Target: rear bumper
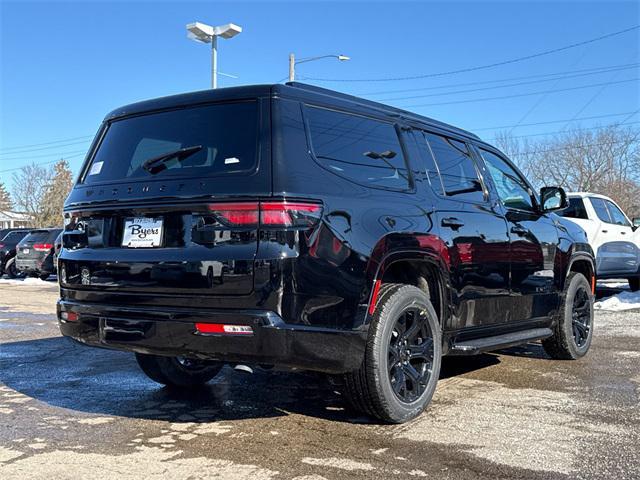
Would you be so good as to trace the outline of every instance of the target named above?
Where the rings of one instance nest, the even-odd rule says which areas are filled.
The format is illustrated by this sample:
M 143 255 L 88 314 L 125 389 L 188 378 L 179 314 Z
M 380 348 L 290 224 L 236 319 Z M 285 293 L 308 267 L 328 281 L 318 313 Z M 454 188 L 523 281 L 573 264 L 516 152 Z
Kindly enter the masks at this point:
M 234 363 L 265 364 L 331 373 L 342 373 L 358 369 L 363 359 L 366 340 L 366 331 L 350 331 L 286 324 L 275 312 L 260 310 L 203 310 L 197 311 L 180 308 L 163 309 L 133 308 L 111 305 L 107 306 L 60 300 L 57 307 L 59 324 L 62 334 L 88 345 L 142 353 L 171 356 L 180 355 Z M 198 333 L 194 327 L 196 322 L 250 325 L 254 333 L 250 335 L 234 335 L 226 334 L 206 335 Z M 64 311 L 78 314 L 77 321 L 64 320 L 61 315 Z

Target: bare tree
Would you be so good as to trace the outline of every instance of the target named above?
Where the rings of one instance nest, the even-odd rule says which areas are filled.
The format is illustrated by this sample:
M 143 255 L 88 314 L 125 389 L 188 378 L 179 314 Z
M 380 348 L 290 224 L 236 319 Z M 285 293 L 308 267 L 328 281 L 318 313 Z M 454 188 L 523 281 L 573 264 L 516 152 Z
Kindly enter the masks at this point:
M 11 210 L 12 208 L 12 203 L 10 195 L 6 187 L 3 182 L 0 182 L 0 210 Z
M 640 130 L 612 125 L 595 131 L 575 130 L 536 142 L 516 138 L 505 132 L 498 134 L 496 140 L 498 146 L 518 164 L 532 181 L 540 186 L 547 185 L 558 185 L 570 191 L 584 191 L 604 194 L 612 198 L 630 215 L 637 215 L 640 202 Z
M 15 208 L 20 211 L 26 213 L 31 216 L 31 226 L 42 226 L 42 203 L 43 197 L 53 175 L 52 169 L 34 163 L 21 168 L 18 172 L 13 175 L 14 184 L 12 194 L 14 201 Z

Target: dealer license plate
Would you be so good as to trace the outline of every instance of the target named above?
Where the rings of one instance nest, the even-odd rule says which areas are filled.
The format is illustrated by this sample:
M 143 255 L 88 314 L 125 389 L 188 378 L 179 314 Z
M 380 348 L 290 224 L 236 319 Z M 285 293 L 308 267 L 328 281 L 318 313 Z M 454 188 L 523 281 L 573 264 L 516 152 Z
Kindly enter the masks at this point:
M 153 218 L 141 217 L 139 218 L 129 218 L 125 220 L 122 243 L 122 246 L 133 248 L 141 248 L 158 247 L 161 245 L 163 228 L 163 222 L 162 218 Z

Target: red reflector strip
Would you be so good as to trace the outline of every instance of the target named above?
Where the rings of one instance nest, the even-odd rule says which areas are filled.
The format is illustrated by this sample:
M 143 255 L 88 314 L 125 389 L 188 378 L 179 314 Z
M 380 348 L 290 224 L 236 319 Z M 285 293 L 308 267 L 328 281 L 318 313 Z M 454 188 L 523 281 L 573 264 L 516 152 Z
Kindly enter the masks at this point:
M 595 296 L 596 286 L 596 276 L 594 275 L 592 275 L 592 279 L 591 286 L 592 294 L 594 294 Z
M 53 244 L 45 243 L 43 244 L 35 244 L 33 245 L 33 249 L 37 251 L 47 251 L 53 248 Z
M 215 334 L 242 335 L 253 335 L 253 330 L 251 326 L 247 325 L 220 324 L 214 323 L 196 323 L 195 326 L 198 333 Z
M 381 280 L 379 279 L 375 282 L 372 295 L 369 307 L 369 311 L 368 311 L 370 315 L 373 315 L 376 305 L 381 285 Z

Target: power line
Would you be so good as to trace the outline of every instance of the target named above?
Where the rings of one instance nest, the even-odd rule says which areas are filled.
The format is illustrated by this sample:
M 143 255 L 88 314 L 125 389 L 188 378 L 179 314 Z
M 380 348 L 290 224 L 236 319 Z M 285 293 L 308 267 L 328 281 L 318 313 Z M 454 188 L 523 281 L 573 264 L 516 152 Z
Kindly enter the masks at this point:
M 575 118 L 573 121 L 598 119 L 619 116 L 630 115 L 627 119 L 637 113 L 637 110 L 632 112 L 625 112 L 617 113 L 605 114 L 594 116 Z M 523 124 L 519 124 L 518 127 L 533 126 L 544 125 L 556 123 L 563 123 L 568 121 L 566 118 L 561 120 L 554 120 L 530 123 Z M 467 130 L 473 131 L 496 130 L 501 129 L 505 129 L 514 127 L 514 125 L 503 125 L 503 126 L 471 128 Z
M 325 82 L 378 82 L 401 81 L 423 79 L 482 70 L 515 63 L 556 53 L 600 41 L 638 29 L 640 25 L 635 25 L 631 27 L 583 41 L 533 54 L 493 63 L 447 71 L 434 73 L 400 77 L 360 79 L 335 79 L 316 77 L 305 77 L 308 79 Z
M 515 86 L 534 84 L 548 82 L 564 80 L 564 79 L 577 78 L 592 75 L 594 73 L 583 73 L 581 74 L 569 75 L 561 77 L 526 81 L 502 85 L 493 86 L 470 89 L 447 92 L 426 94 L 410 96 L 389 98 L 383 99 L 379 101 L 392 101 L 405 100 L 438 96 L 442 96 L 488 90 L 514 87 Z M 612 71 L 619 72 L 624 69 L 619 69 L 617 70 L 611 70 L 604 72 L 596 72 L 599 73 L 608 73 Z
M 520 152 L 513 153 L 508 156 L 512 157 L 519 156 L 530 154 L 537 154 L 542 153 L 562 151 L 570 149 L 583 149 L 589 147 L 596 146 L 611 145 L 628 142 L 628 139 L 613 141 L 606 142 L 592 143 L 588 143 L 580 145 L 570 145 L 558 148 L 550 149 L 539 150 L 535 150 Z
M 4 147 L 0 148 L 1 151 L 19 149 L 30 147 L 36 147 L 45 145 L 49 145 L 59 143 L 68 142 L 74 140 L 90 138 L 94 137 L 96 135 L 86 135 L 84 136 L 74 137 L 68 138 L 52 141 L 41 143 L 21 145 L 9 147 Z
M 5 155 L 13 155 L 39 151 L 55 149 L 63 147 L 72 146 L 74 145 L 85 144 L 91 140 L 85 140 L 74 142 L 56 145 L 50 145 L 50 146 L 27 149 L 15 151 L 4 152 L 0 152 L 0 156 Z
M 540 136 L 550 135 L 560 133 L 565 133 L 594 130 L 611 128 L 626 125 L 640 124 L 640 121 L 634 121 L 632 122 L 621 122 L 608 125 L 580 128 L 567 131 L 568 130 L 559 130 L 555 131 L 532 134 L 525 135 L 511 136 L 508 138 L 526 138 Z M 492 140 L 495 141 L 496 137 Z
M 494 97 L 488 97 L 473 99 L 461 100 L 445 102 L 422 104 L 416 104 L 401 106 L 399 108 L 408 108 L 445 105 L 468 103 L 514 98 L 551 93 L 570 91 L 596 87 L 604 85 L 610 85 L 619 84 L 637 81 L 638 77 L 635 78 L 613 82 L 609 82 L 586 85 L 561 89 L 550 90 L 502 96 Z
M 69 155 L 46 162 L 39 163 L 36 165 L 40 166 L 49 165 L 57 162 L 61 160 L 66 160 L 82 156 L 85 154 L 83 153 L 79 153 L 74 155 Z M 2 170 L 0 170 L 0 173 L 12 172 L 13 171 L 20 170 L 25 167 L 23 166 Z
M 629 64 L 622 64 L 603 67 L 556 72 L 544 74 L 529 75 L 499 79 L 458 83 L 454 84 L 449 83 L 442 85 L 404 89 L 387 90 L 374 92 L 363 92 L 353 94 L 365 97 L 398 93 L 404 93 L 433 90 L 438 89 L 479 85 L 506 82 L 518 80 L 526 80 L 536 78 L 559 77 L 557 76 L 579 73 L 585 73 L 589 72 L 594 75 L 599 74 L 606 73 L 620 69 L 627 69 L 637 67 L 640 63 L 633 63 Z
M 29 155 L 20 157 L 16 157 L 2 158 L 1 161 L 18 160 L 26 160 L 34 158 L 57 157 L 62 158 L 68 155 L 83 153 L 87 153 L 87 149 L 82 149 L 80 150 L 70 151 L 68 152 L 50 153 L 34 155 Z

